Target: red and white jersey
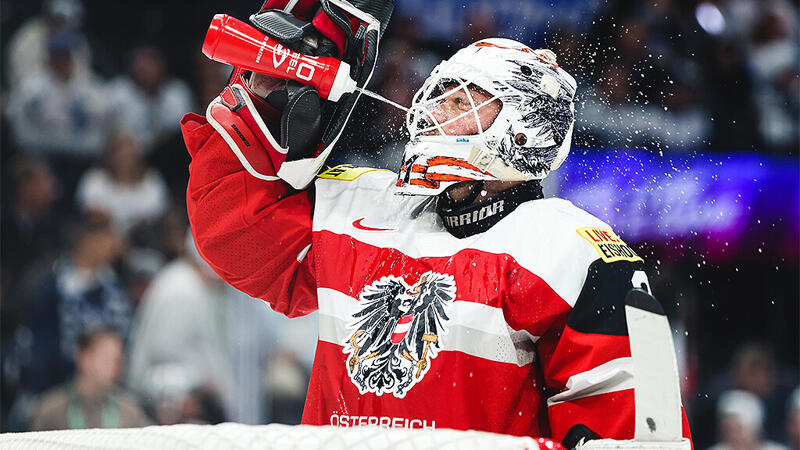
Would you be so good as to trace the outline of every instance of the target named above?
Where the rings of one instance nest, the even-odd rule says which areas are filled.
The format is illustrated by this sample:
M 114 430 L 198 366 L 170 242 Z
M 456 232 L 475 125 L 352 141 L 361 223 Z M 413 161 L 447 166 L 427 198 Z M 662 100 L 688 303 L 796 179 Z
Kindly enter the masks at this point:
M 226 281 L 291 317 L 319 310 L 319 340 L 302 423 L 324 425 L 471 429 L 517 435 L 550 436 L 560 441 L 572 426 L 582 423 L 605 438 L 632 439 L 634 431 L 634 375 L 623 305 L 634 276 L 644 279 L 642 260 L 606 224 L 563 199 L 542 199 L 523 203 L 486 232 L 459 240 L 445 230 L 429 197 L 396 196 L 392 190 L 398 176 L 390 171 L 341 167 L 324 172 L 309 191 L 294 192 L 284 182 L 258 180 L 246 173 L 220 137 L 200 116 L 188 115 L 181 124 L 192 160 L 187 198 L 189 215 L 199 252 Z

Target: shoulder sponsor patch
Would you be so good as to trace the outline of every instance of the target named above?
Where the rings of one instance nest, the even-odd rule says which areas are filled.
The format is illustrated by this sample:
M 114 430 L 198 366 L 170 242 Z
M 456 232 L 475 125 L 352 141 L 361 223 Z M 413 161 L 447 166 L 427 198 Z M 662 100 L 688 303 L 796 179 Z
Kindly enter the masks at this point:
M 602 229 L 590 227 L 584 227 L 575 231 L 596 248 L 602 259 L 608 263 L 619 261 L 627 261 L 634 262 L 643 260 L 637 254 L 610 229 Z
M 365 173 L 373 171 L 386 171 L 388 170 L 366 167 L 358 167 L 347 164 L 342 164 L 329 169 L 317 175 L 319 178 L 330 179 L 334 179 L 348 181 L 353 181 Z

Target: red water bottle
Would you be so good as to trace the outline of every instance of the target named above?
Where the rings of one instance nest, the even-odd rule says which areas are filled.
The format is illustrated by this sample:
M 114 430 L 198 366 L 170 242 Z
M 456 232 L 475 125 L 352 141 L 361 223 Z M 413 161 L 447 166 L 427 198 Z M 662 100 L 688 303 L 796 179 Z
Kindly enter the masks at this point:
M 344 94 L 353 92 L 357 87 L 356 82 L 349 77 L 350 65 L 333 57 L 315 57 L 302 54 L 287 48 L 276 39 L 265 34 L 244 22 L 225 14 L 216 14 L 209 27 L 202 48 L 203 53 L 211 59 L 276 78 L 291 79 L 316 88 L 320 96 L 336 102 Z

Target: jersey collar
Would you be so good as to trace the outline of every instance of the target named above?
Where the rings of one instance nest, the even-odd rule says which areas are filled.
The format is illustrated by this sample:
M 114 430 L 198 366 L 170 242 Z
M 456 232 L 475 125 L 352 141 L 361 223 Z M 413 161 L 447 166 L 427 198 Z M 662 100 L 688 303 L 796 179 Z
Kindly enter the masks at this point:
M 493 226 L 524 202 L 543 198 L 542 188 L 539 180 L 531 180 L 505 190 L 487 199 L 474 203 L 463 205 L 456 204 L 444 193 L 437 196 L 437 212 L 441 217 L 445 227 L 452 235 L 458 238 L 464 238 L 484 232 Z

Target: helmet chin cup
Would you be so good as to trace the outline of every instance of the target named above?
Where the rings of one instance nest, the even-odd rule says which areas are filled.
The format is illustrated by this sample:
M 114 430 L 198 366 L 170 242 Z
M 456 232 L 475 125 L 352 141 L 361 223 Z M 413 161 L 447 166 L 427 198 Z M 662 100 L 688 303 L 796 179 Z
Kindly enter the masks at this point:
M 473 137 L 445 136 L 422 136 L 406 145 L 395 193 L 402 195 L 437 195 L 454 184 L 465 181 L 485 181 L 489 180 L 522 181 L 532 179 L 511 167 L 507 166 L 499 156 L 490 152 L 480 138 Z
M 574 100 L 576 85 L 574 78 L 556 64 L 556 55 L 548 50 L 534 50 L 514 40 L 494 38 L 473 43 L 438 65 L 415 95 L 406 117 L 406 123 L 411 139 L 405 150 L 398 186 L 398 193 L 416 195 L 435 195 L 456 182 L 470 180 L 492 180 L 515 181 L 542 179 L 561 165 L 569 151 L 574 123 Z M 468 101 L 459 114 L 434 114 L 437 107 L 444 102 L 447 96 L 460 90 L 466 91 Z M 502 105 L 494 120 L 484 130 L 478 113 L 481 106 L 499 101 Z M 463 120 L 477 124 L 477 134 L 466 136 L 448 136 L 446 131 L 455 129 L 450 124 Z M 471 93 L 477 87 L 488 95 L 488 99 L 477 105 Z

